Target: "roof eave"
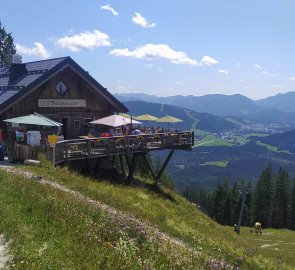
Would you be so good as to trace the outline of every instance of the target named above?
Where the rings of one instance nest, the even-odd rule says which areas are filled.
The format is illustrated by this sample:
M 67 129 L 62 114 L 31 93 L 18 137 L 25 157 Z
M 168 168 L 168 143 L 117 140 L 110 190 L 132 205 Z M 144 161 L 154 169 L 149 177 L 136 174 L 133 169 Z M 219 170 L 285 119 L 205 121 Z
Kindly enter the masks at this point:
M 65 59 L 33 82 L 27 86 L 12 97 L 0 105 L 0 113 L 2 113 L 19 101 L 27 96 L 47 81 L 53 77 L 60 71 L 69 66 L 73 69 L 79 74 L 98 92 L 120 112 L 128 112 L 129 110 L 120 102 L 113 96 L 88 73 L 73 60 L 69 57 L 66 57 Z
M 78 64 L 73 60 L 69 57 L 68 56 L 67 60 L 70 66 L 71 67 L 87 81 L 92 87 L 98 91 L 100 95 L 101 95 L 119 111 L 117 112 L 129 112 L 128 108 L 107 91 L 108 90 L 99 83 L 86 71 Z

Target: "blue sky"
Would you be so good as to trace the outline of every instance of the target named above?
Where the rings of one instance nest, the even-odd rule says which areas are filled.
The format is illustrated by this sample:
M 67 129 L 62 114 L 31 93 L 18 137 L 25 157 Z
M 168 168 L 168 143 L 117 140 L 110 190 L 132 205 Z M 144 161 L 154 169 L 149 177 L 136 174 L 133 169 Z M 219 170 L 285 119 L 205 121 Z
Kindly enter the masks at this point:
M 8 32 L 12 32 L 18 51 L 23 56 L 23 62 L 66 56 L 70 56 L 112 93 L 136 93 L 141 92 L 160 96 L 179 95 L 201 95 L 217 93 L 230 95 L 238 93 L 255 99 L 295 90 L 295 34 L 295 0 L 288 0 L 227 0 L 187 0 L 183 1 L 169 0 L 150 1 L 130 0 L 121 1 L 67 0 L 31 0 L 21 1 L 11 0 L 7 1 L 1 0 L 0 11 L 0 20 Z

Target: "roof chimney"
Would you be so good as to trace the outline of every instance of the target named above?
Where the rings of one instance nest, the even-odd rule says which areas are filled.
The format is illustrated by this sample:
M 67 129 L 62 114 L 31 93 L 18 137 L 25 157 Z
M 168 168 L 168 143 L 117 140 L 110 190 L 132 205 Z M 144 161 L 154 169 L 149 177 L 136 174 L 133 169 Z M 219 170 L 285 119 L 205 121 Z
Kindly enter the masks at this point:
M 10 86 L 12 84 L 22 77 L 27 74 L 27 72 L 26 65 L 22 63 L 13 63 L 10 65 L 9 72 L 9 82 Z

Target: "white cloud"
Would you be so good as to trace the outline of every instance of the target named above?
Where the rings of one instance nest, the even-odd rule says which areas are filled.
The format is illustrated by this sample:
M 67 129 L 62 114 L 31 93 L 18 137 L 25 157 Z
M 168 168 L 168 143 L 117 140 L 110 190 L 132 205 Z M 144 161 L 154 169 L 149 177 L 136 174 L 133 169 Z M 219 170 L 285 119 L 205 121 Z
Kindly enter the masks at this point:
M 145 46 L 139 47 L 132 51 L 126 48 L 124 49 L 115 49 L 110 52 L 111 55 L 129 57 L 141 59 L 160 59 L 158 58 L 166 59 L 175 64 L 179 64 L 198 65 L 197 61 L 190 58 L 184 52 L 180 51 L 175 51 L 165 44 L 146 44 Z
M 227 70 L 219 69 L 218 72 L 226 75 L 229 75 L 229 72 Z
M 22 55 L 26 55 L 39 57 L 43 59 L 51 57 L 49 51 L 45 48 L 43 44 L 38 42 L 36 42 L 34 43 L 35 47 L 31 48 L 29 48 L 19 44 L 16 44 L 16 49 L 18 53 L 18 54 Z
M 145 28 L 151 28 L 156 26 L 156 23 L 150 23 L 139 13 L 135 12 L 135 15 L 133 16 L 132 21 L 136 24 L 141 26 Z
M 177 81 L 179 82 L 175 82 L 176 85 L 183 85 L 183 82 Z
M 218 64 L 218 61 L 213 58 L 209 56 L 203 56 L 202 61 L 201 59 L 201 63 L 209 66 L 216 64 Z
M 269 71 L 262 71 L 262 74 L 273 77 L 277 77 L 277 74 L 268 72 Z
M 255 64 L 252 66 L 256 69 L 261 69 L 261 66 L 259 64 Z
M 113 9 L 110 4 L 106 4 L 108 5 L 104 5 L 99 8 L 102 10 L 107 10 L 111 12 L 114 16 L 118 16 L 119 14 L 115 9 L 114 11 L 114 7 Z
M 166 44 L 146 44 L 145 46 L 139 47 L 132 51 L 127 48 L 123 49 L 115 49 L 109 52 L 111 55 L 125 57 L 129 57 L 141 59 L 165 59 L 175 64 L 183 64 L 197 66 L 208 65 L 208 66 L 219 63 L 218 61 L 209 56 L 204 56 L 200 63 L 196 60 L 189 58 L 185 52 L 180 51 L 176 51 L 172 49 Z
M 293 76 L 289 78 L 291 81 L 295 81 L 295 76 Z
M 163 72 L 164 71 L 162 67 L 159 66 L 157 70 L 159 71 L 157 72 Z
M 109 36 L 107 34 L 103 33 L 98 30 L 91 31 L 93 32 L 85 31 L 83 32 L 75 35 L 62 37 L 57 40 L 56 43 L 58 46 L 64 49 L 69 49 L 70 51 L 77 52 L 83 49 L 91 49 L 102 46 L 110 46 Z

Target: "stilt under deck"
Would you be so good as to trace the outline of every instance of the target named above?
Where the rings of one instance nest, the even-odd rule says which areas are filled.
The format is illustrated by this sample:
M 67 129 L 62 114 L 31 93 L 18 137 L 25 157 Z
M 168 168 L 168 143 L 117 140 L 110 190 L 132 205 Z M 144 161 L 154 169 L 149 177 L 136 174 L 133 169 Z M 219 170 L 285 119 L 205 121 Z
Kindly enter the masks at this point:
M 56 165 L 78 160 L 87 160 L 89 165 L 89 170 L 93 172 L 95 165 L 92 164 L 95 163 L 94 159 L 113 156 L 114 157 L 118 155 L 122 172 L 126 180 L 125 183 L 129 184 L 133 176 L 135 170 L 138 157 L 142 156 L 157 186 L 159 184 L 159 180 L 170 160 L 175 150 L 191 150 L 194 143 L 194 133 L 188 131 L 186 132 L 175 132 L 151 134 L 122 136 L 115 137 L 71 140 L 62 141 L 57 143 L 55 149 L 50 152 L 50 158 Z M 151 165 L 145 155 L 150 151 L 163 150 L 165 149 L 170 149 L 170 152 L 158 173 L 154 172 Z M 126 160 L 128 174 L 126 175 L 123 158 Z

